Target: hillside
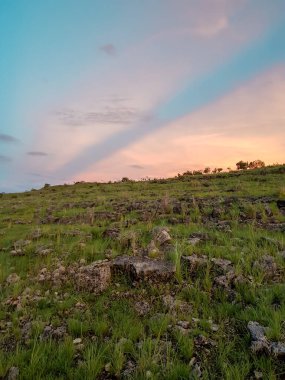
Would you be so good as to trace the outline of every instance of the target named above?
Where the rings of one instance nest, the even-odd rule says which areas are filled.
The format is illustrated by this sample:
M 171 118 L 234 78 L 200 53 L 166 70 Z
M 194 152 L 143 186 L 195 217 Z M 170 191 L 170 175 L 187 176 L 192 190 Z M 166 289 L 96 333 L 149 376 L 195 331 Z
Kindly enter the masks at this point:
M 254 170 L 137 182 L 128 181 L 117 183 L 79 183 L 72 185 L 52 186 L 17 194 L 1 194 L 0 200 L 0 379 L 275 379 L 285 379 L 285 204 L 285 165 Z

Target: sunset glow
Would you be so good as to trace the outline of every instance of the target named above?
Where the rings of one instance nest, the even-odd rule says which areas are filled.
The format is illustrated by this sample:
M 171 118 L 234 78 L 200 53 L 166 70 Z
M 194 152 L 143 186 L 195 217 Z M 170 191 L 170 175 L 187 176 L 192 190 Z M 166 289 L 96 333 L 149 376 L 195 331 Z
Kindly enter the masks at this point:
M 234 168 L 237 161 L 261 159 L 267 163 L 285 163 L 285 2 L 281 0 L 272 2 L 260 0 L 203 0 L 198 2 L 190 0 L 126 1 L 57 0 L 41 1 L 1 0 L 0 5 L 0 84 L 0 191 L 17 191 L 40 187 L 45 183 L 58 184 L 81 180 L 90 181 L 102 181 L 117 180 L 125 176 L 135 179 L 150 177 L 167 177 L 189 170 L 211 167 Z

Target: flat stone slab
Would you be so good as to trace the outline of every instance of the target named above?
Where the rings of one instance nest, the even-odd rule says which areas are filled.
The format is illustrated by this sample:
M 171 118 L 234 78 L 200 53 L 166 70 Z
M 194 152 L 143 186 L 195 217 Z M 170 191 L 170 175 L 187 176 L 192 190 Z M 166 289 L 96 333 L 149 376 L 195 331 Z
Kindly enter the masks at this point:
M 119 273 L 126 274 L 130 276 L 132 280 L 137 281 L 145 280 L 153 282 L 166 282 L 174 278 L 175 274 L 175 265 L 169 262 L 161 260 L 152 260 L 148 258 L 138 257 L 125 256 L 121 256 L 114 259 L 111 265 L 112 271 L 114 274 Z

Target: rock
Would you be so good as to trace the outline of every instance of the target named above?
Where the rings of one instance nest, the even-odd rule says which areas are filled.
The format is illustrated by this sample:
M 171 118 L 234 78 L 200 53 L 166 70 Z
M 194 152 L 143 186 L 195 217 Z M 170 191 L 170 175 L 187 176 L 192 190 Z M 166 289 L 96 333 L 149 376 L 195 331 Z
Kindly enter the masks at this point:
M 251 347 L 251 351 L 256 354 L 257 353 L 262 353 L 260 352 L 268 353 L 270 350 L 270 345 L 265 335 L 265 328 L 259 324 L 260 323 L 254 321 L 250 321 L 247 326 L 248 329 L 250 333 L 252 340 Z
M 202 374 L 201 367 L 197 364 L 196 363 L 192 371 L 192 376 L 193 374 L 194 378 L 201 378 L 202 376 Z
M 198 232 L 200 231 L 192 233 L 191 234 L 189 237 L 190 239 L 194 238 L 198 238 L 202 241 L 206 241 L 209 240 L 209 236 L 208 234 L 204 232 Z
M 10 253 L 12 256 L 24 256 L 25 254 L 25 252 L 20 248 L 16 248 L 18 249 L 11 250 Z
M 285 343 L 279 342 L 272 342 L 270 345 L 270 349 L 273 356 L 278 358 L 283 359 L 285 358 Z
M 217 346 L 217 343 L 211 339 L 209 338 L 207 338 L 203 335 L 199 335 L 194 339 L 194 343 L 196 347 L 204 347 L 208 348 Z
M 103 237 L 112 239 L 115 240 L 113 239 L 118 239 L 120 234 L 120 229 L 115 227 L 110 227 L 112 228 L 108 228 L 104 231 L 103 236 Z
M 97 294 L 101 292 L 106 289 L 109 285 L 111 281 L 111 275 L 110 262 L 107 260 L 98 260 L 87 266 L 80 267 L 78 271 L 74 274 L 74 284 L 77 290 L 82 290 L 89 291 Z
M 221 272 L 225 273 L 230 271 L 233 270 L 233 266 L 231 261 L 226 259 L 218 258 L 212 258 L 211 261 L 213 263 L 214 267 L 221 271 Z
M 66 327 L 64 326 L 60 326 L 56 328 L 55 329 L 52 325 L 49 325 L 45 326 L 44 330 L 40 337 L 42 339 L 47 339 L 51 338 L 57 340 L 63 339 L 66 335 Z
M 171 241 L 171 237 L 169 234 L 169 229 L 165 227 L 155 227 L 153 231 L 153 239 L 156 245 L 157 244 L 158 246 L 162 246 Z
M 7 277 L 6 282 L 9 285 L 14 284 L 18 282 L 19 282 L 20 278 L 16 273 L 13 273 L 11 274 Z
M 263 378 L 263 373 L 259 371 L 256 371 L 255 369 L 254 374 L 255 379 L 257 379 L 258 380 Z
M 170 311 L 175 314 L 179 313 L 190 314 L 192 310 L 192 306 L 188 303 L 185 301 L 180 300 L 170 295 L 166 295 L 162 297 L 162 299 L 164 306 L 168 308 L 169 310 Z
M 194 238 L 190 238 L 186 241 L 193 246 L 197 245 L 198 243 L 202 241 L 202 239 L 198 237 L 192 237 Z
M 274 257 L 273 257 L 269 255 L 265 255 L 259 260 L 254 262 L 253 267 L 254 268 L 258 269 L 263 271 L 267 279 L 268 278 L 272 278 L 276 275 L 277 271 L 278 268 L 276 263 Z
M 73 340 L 73 344 L 76 345 L 81 344 L 82 343 L 82 339 L 80 338 L 76 338 Z
M 187 256 L 182 256 L 181 261 L 182 259 L 182 264 L 184 264 L 190 273 L 192 273 L 201 268 L 203 268 L 207 266 L 208 260 L 207 256 L 203 255 L 197 256 L 199 255 L 194 254 L 193 255 Z
M 52 253 L 54 251 L 50 248 L 45 246 L 41 246 L 37 248 L 35 252 L 37 254 L 35 255 L 46 256 Z
M 18 379 L 19 375 L 19 368 L 14 366 L 12 368 L 11 366 L 6 377 L 7 379 L 8 380 L 14 380 Z
M 188 335 L 189 333 L 190 325 L 189 321 L 178 321 L 175 327 L 177 331 L 178 331 L 183 335 Z
M 166 282 L 174 278 L 175 272 L 175 267 L 172 263 L 160 260 L 152 260 L 148 258 L 144 258 L 135 256 L 119 256 L 113 260 L 111 266 L 113 274 L 120 273 L 129 275 L 133 281 L 147 280 L 153 282 Z
M 139 302 L 135 302 L 134 307 L 136 311 L 139 316 L 144 316 L 149 313 L 149 312 L 151 308 L 148 302 L 144 301 L 137 301 Z
M 272 217 L 273 215 L 273 213 L 269 205 L 267 203 L 264 207 L 265 213 L 267 217 Z
M 250 333 L 252 340 L 255 341 L 266 338 L 265 337 L 265 328 L 259 324 L 260 323 L 253 321 L 249 321 L 247 327 Z
M 31 244 L 31 240 L 26 240 L 20 239 L 22 240 L 19 240 L 15 242 L 14 243 L 14 247 L 15 249 L 22 248 L 23 248 Z

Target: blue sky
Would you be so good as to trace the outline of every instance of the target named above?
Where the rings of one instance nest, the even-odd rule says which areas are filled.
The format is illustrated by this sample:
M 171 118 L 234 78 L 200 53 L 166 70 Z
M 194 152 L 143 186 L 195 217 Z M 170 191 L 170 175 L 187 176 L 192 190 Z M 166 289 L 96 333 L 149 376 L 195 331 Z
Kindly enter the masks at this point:
M 70 183 L 76 180 L 115 180 L 125 176 L 136 178 L 173 175 L 180 171 L 208 166 L 234 166 L 235 160 L 260 158 L 268 162 L 284 162 L 284 154 L 285 88 L 285 0 L 270 2 L 263 0 L 159 0 L 155 1 L 121 0 L 116 1 L 68 0 L 23 1 L 17 0 L 0 0 L 0 191 L 19 191 L 41 186 L 45 183 Z M 264 148 L 270 140 L 270 148 Z

